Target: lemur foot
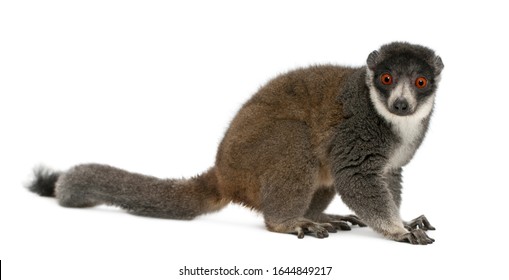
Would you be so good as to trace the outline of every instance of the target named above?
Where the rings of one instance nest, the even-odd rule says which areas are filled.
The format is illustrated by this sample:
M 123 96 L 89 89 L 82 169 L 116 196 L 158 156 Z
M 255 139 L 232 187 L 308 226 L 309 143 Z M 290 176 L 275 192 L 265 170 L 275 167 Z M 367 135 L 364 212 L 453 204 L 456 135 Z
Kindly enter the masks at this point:
M 435 227 L 432 226 L 424 215 L 422 215 L 414 219 L 409 222 L 404 222 L 404 226 L 407 230 L 411 231 L 416 229 L 420 229 L 425 231 L 430 230 L 435 230 Z
M 317 223 L 313 222 L 309 221 L 311 222 L 305 222 L 297 226 L 296 229 L 297 237 L 300 239 L 304 238 L 305 235 L 311 233 L 315 235 L 315 236 L 320 239 L 329 237 L 329 232 L 332 233 L 337 232 L 335 228 L 332 224 L 328 223 Z
M 420 229 L 414 229 L 407 233 L 405 234 L 400 237 L 397 241 L 410 243 L 410 244 L 419 245 L 426 245 L 431 244 L 435 241 L 434 239 L 429 237 L 424 230 Z
M 288 233 L 297 234 L 297 238 L 301 239 L 306 235 L 313 235 L 318 238 L 322 239 L 328 237 L 330 233 L 336 232 L 336 228 L 332 224 L 324 222 L 319 222 L 306 218 L 297 218 L 293 219 L 290 219 L 283 222 L 275 222 L 266 220 L 266 224 L 267 228 L 271 231 L 283 233 Z

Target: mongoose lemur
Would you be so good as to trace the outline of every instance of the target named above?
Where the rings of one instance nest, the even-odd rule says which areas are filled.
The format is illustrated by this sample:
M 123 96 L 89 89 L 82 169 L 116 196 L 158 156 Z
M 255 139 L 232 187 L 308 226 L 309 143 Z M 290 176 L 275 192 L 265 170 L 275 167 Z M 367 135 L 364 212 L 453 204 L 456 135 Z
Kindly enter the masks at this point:
M 28 186 L 30 190 L 43 196 L 54 196 L 63 207 L 91 207 L 101 204 L 118 206 L 135 215 L 175 219 L 192 219 L 199 215 L 220 210 L 232 201 L 261 212 L 268 230 L 283 233 L 294 233 L 300 238 L 309 233 L 321 239 L 338 230 L 349 230 L 351 225 L 368 226 L 390 239 L 415 244 L 429 244 L 435 242 L 425 232 L 434 229 L 423 215 L 406 223 L 400 217 L 402 167 L 408 163 L 423 140 L 434 105 L 435 94 L 443 67 L 442 60 L 429 48 L 402 42 L 396 42 L 385 45 L 368 55 L 366 66 L 357 68 L 327 65 L 298 69 L 276 77 L 265 85 L 244 104 L 231 123 L 218 149 L 215 166 L 198 176 L 188 179 L 162 179 L 129 172 L 105 165 L 93 164 L 78 165 L 60 173 L 37 168 L 35 180 Z M 323 213 L 336 194 L 339 194 L 343 201 L 357 215 L 340 216 Z

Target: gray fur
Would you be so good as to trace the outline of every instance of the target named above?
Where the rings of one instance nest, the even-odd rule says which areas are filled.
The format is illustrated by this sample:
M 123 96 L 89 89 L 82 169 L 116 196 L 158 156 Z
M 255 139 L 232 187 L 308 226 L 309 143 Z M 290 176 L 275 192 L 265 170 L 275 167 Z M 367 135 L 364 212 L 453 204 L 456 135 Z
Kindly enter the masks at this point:
M 320 238 L 326 237 L 332 232 L 351 229 L 351 225 L 368 226 L 390 239 L 415 244 L 429 244 L 435 241 L 424 232 L 433 229 L 424 215 L 405 223 L 400 217 L 402 167 L 408 163 L 423 140 L 428 127 L 438 82 L 443 68 L 442 60 L 426 47 L 404 43 L 391 43 L 370 54 L 366 61 L 367 67 L 354 68 L 326 65 L 295 70 L 277 77 L 264 86 L 241 108 L 228 129 L 218 149 L 215 166 L 201 175 L 188 179 L 162 179 L 129 172 L 105 165 L 92 164 L 78 165 L 63 173 L 40 173 L 29 189 L 40 194 L 55 195 L 61 205 L 68 207 L 90 207 L 101 204 L 115 205 L 137 215 L 177 219 L 191 219 L 201 214 L 217 211 L 232 201 L 262 212 L 268 229 L 275 232 L 294 233 L 300 238 L 310 233 Z M 323 212 L 337 193 L 356 215 L 331 215 Z M 394 84 L 381 84 L 381 76 L 389 72 L 394 78 Z M 424 88 L 417 88 L 416 77 L 425 77 L 429 82 Z
M 212 210 L 207 205 L 207 200 L 219 199 L 219 195 L 214 188 L 214 183 L 203 184 L 208 173 L 187 180 L 169 179 L 160 179 L 153 177 L 129 172 L 105 165 L 93 164 L 77 165 L 61 175 L 56 184 L 56 197 L 60 205 L 66 207 L 91 207 L 102 204 L 118 206 L 135 215 L 187 220 Z

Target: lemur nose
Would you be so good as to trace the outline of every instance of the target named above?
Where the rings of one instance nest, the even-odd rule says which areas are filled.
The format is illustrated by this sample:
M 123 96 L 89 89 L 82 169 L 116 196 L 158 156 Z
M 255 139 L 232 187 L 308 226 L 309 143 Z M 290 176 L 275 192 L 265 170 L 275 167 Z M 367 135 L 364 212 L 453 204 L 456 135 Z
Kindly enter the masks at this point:
M 407 112 L 409 109 L 409 105 L 407 100 L 403 98 L 397 98 L 393 104 L 393 109 L 398 113 L 402 114 L 407 113 Z

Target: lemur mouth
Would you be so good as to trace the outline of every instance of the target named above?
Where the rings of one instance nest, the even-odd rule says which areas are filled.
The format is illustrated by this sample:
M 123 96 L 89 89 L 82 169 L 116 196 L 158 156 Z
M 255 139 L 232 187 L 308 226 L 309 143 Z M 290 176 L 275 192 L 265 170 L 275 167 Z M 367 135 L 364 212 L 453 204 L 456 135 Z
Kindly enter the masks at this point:
M 403 117 L 405 116 L 409 116 L 413 114 L 414 113 L 413 110 L 403 111 L 405 112 L 400 111 L 392 110 L 393 109 L 389 110 L 392 114 Z

